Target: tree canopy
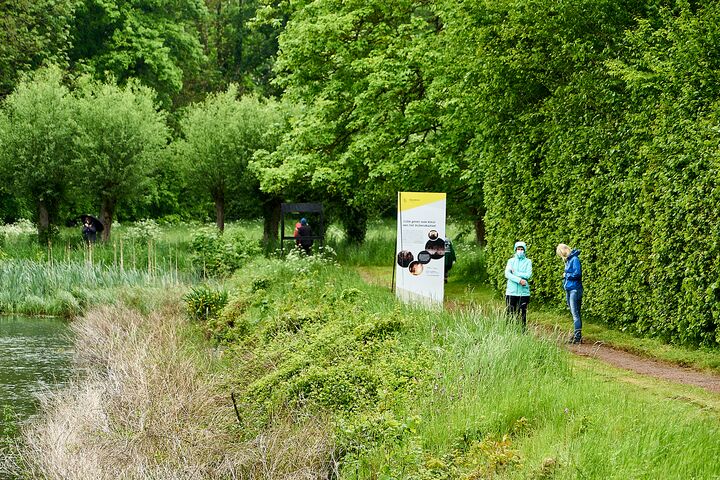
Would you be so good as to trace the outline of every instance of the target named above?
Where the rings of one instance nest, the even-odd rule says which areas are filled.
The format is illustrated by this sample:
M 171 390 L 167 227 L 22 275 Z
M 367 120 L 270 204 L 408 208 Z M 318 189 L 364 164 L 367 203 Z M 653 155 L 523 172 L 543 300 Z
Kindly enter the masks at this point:
M 19 85 L 13 93 L 7 97 L 0 113 L 0 164 L 5 178 L 10 180 L 12 191 L 36 207 L 38 230 L 42 237 L 47 235 L 51 226 L 56 220 L 61 205 L 67 198 L 74 172 L 74 140 L 77 133 L 77 126 L 72 96 L 68 88 L 62 84 L 62 73 L 58 67 L 40 70 Z
M 155 104 L 155 94 L 151 89 L 134 82 L 122 87 L 106 83 L 99 83 L 86 79 L 78 91 L 76 105 L 79 128 L 75 143 L 77 155 L 75 160 L 79 177 L 76 181 L 78 186 L 100 206 L 101 219 L 105 227 L 102 233 L 104 241 L 108 239 L 118 203 L 141 193 L 147 187 L 164 147 L 168 146 L 169 134 L 164 112 L 158 111 Z
M 6 0 L 0 3 L 0 99 L 9 94 L 13 89 L 23 73 L 32 71 L 44 65 L 53 64 L 67 65 L 69 52 L 73 43 L 71 29 L 80 0 Z
M 273 124 L 280 122 L 279 110 L 275 102 L 261 100 L 252 96 L 245 96 L 238 98 L 238 88 L 233 84 L 227 91 L 211 95 L 203 102 L 189 107 L 181 122 L 182 138 L 175 144 L 178 160 L 191 178 L 193 186 L 211 197 L 215 205 L 216 223 L 220 230 L 224 229 L 227 194 L 231 191 L 255 195 L 257 182 L 247 168 L 256 151 L 267 148 L 272 139 L 268 134 L 273 132 Z

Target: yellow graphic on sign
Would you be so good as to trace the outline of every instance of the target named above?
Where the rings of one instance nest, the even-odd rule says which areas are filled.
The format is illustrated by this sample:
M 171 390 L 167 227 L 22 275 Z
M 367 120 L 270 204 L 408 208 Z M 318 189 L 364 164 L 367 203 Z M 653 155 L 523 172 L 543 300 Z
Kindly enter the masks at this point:
M 446 199 L 446 193 L 413 192 L 398 192 L 399 199 L 398 203 L 400 207 L 400 211 L 405 211 Z

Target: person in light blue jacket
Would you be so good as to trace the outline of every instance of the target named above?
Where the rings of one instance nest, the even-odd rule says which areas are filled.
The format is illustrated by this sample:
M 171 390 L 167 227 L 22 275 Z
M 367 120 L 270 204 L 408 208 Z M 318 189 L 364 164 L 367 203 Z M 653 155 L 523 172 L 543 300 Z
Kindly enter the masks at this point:
M 565 267 L 563 277 L 563 287 L 566 293 L 566 301 L 572 315 L 574 327 L 574 332 L 569 342 L 573 344 L 578 344 L 582 343 L 582 333 L 581 308 L 583 289 L 581 263 L 579 257 L 580 251 L 576 249 L 571 249 L 568 245 L 560 243 L 556 249 L 556 253 L 565 261 Z
M 529 281 L 532 276 L 532 261 L 526 257 L 527 246 L 525 242 L 519 241 L 514 244 L 515 255 L 508 260 L 505 270 L 505 277 L 507 280 L 506 297 L 507 315 L 515 318 L 519 317 L 524 331 L 526 328 L 527 309 L 530 299 L 530 288 Z

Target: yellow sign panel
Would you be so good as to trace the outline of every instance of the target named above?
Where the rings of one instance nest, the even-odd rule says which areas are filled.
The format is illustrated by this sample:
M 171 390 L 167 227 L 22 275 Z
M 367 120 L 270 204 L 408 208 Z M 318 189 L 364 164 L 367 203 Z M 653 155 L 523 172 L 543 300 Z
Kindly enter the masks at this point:
M 398 203 L 400 207 L 400 211 L 405 211 L 439 201 L 446 200 L 446 193 L 411 192 L 399 192 L 398 195 L 399 196 Z

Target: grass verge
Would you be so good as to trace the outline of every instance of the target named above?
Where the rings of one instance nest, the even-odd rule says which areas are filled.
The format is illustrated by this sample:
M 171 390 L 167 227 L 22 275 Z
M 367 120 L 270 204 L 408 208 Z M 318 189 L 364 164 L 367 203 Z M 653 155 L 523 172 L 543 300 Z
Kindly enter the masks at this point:
M 416 309 L 396 304 L 388 289 L 369 285 L 346 269 L 321 264 L 315 259 L 255 264 L 252 271 L 234 281 L 225 309 L 203 323 L 207 335 L 215 340 L 235 367 L 229 387 L 240 393 L 244 432 L 252 436 L 272 427 L 278 413 L 327 418 L 333 431 L 334 453 L 340 478 L 657 478 L 711 478 L 720 474 L 719 419 L 715 410 L 688 400 L 687 388 L 656 384 L 651 388 L 624 380 L 620 382 L 598 369 L 578 367 L 555 342 L 523 334 L 489 306 L 446 312 Z
M 583 336 L 587 342 L 601 342 L 615 348 L 642 356 L 713 373 L 720 373 L 720 350 L 704 347 L 686 347 L 668 344 L 654 338 L 639 337 L 612 328 L 591 319 L 583 319 Z M 450 274 L 450 280 L 445 286 L 446 307 L 451 309 L 476 305 L 497 309 L 504 309 L 504 300 L 488 286 L 471 277 Z M 551 331 L 567 331 L 569 336 L 572 329 L 572 321 L 569 312 L 531 304 L 527 321 L 545 327 Z M 390 288 L 392 277 L 392 267 L 384 266 L 360 266 L 355 268 L 365 281 L 383 287 Z
M 579 364 L 552 341 L 524 334 L 498 314 L 497 306 L 476 302 L 473 308 L 442 312 L 398 305 L 387 288 L 367 284 L 355 273 L 318 256 L 308 258 L 290 255 L 288 259 L 258 259 L 219 288 L 228 295 L 207 294 L 223 302 L 210 309 L 187 308 L 191 312 L 202 312 L 190 326 L 174 306 L 144 315 L 122 306 L 100 308 L 76 323 L 77 363 L 86 373 L 68 389 L 44 400 L 44 416 L 25 431 L 21 468 L 30 477 L 57 478 L 414 478 L 422 479 L 535 478 L 710 478 L 720 476 L 720 421 L 714 400 L 691 388 L 619 377 L 618 371 L 584 360 Z M 201 333 L 216 345 L 212 351 L 200 339 Z M 462 290 L 470 298 L 480 298 L 477 290 Z M 201 289 L 187 301 L 203 301 Z M 236 394 L 237 418 L 229 393 Z

